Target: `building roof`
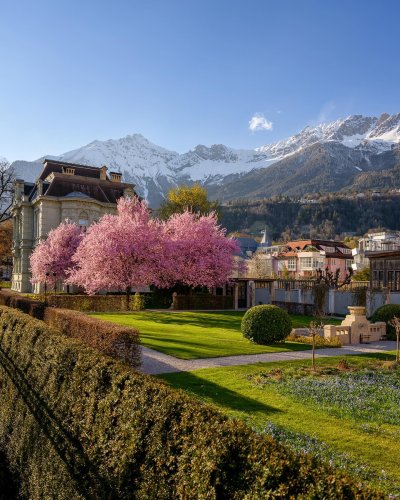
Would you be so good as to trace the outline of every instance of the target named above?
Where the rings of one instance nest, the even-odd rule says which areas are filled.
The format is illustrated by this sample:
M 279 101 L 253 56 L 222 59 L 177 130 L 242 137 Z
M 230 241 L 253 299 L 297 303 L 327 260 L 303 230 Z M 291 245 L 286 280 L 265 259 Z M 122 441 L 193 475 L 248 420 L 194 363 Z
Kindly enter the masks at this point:
M 365 254 L 370 260 L 379 259 L 381 259 L 400 258 L 400 250 L 392 250 L 392 251 L 372 252 L 368 252 L 368 250 Z
M 73 175 L 68 175 L 55 173 L 53 179 L 49 184 L 47 189 L 43 191 L 43 195 L 48 196 L 67 197 L 72 193 L 78 192 L 90 198 L 107 203 L 116 203 L 119 198 L 123 196 L 124 190 L 130 185 L 123 183 L 117 183 L 106 180 L 96 179 L 88 177 L 81 177 Z
M 250 257 L 245 253 L 249 251 L 253 253 L 257 250 L 258 246 L 258 243 L 253 238 L 241 237 L 235 237 L 234 239 L 237 243 L 240 249 L 240 252 L 236 255 L 238 255 L 242 258 L 246 259 Z
M 47 178 L 50 173 L 62 173 L 64 168 L 74 168 L 76 176 L 90 177 L 100 179 L 101 172 L 101 168 L 85 165 L 72 163 L 49 159 L 45 159 L 43 162 L 44 167 L 39 177 L 39 179 L 43 180 Z
M 105 203 L 110 203 L 115 204 L 124 194 L 126 189 L 131 189 L 134 195 L 134 185 L 110 179 L 106 173 L 107 167 L 100 168 L 55 160 L 45 159 L 43 170 L 35 183 L 24 183 L 24 194 L 28 196 L 30 201 L 35 199 L 40 189 L 43 196 L 52 196 L 60 198 L 90 198 Z M 74 173 L 66 173 L 65 168 L 74 168 Z

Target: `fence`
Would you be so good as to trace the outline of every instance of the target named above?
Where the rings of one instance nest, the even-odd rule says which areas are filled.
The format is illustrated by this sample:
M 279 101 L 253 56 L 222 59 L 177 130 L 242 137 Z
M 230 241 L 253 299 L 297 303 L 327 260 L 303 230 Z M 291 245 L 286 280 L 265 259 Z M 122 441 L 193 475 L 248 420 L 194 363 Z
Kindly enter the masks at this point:
M 348 312 L 348 307 L 352 305 L 366 305 L 368 317 L 379 307 L 387 303 L 396 304 L 400 304 L 400 293 L 392 292 L 385 290 L 375 290 L 367 288 L 363 282 L 354 282 L 357 284 L 339 289 L 328 289 L 324 301 L 324 313 L 334 315 L 346 315 Z M 271 296 L 271 302 L 276 305 L 285 308 L 289 313 L 313 315 L 316 311 L 313 289 L 301 288 L 286 288 L 278 287 L 273 289 Z M 302 284 L 302 280 L 296 282 Z

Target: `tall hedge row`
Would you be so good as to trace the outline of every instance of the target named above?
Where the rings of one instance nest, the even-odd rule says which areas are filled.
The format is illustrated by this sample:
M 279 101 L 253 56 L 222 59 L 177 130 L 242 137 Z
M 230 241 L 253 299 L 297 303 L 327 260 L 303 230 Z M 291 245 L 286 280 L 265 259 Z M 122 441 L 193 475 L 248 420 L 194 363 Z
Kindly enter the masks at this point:
M 334 470 L 305 455 L 296 455 L 269 437 L 257 435 L 241 422 L 230 420 L 209 406 L 202 404 L 150 377 L 139 374 L 120 363 L 104 356 L 72 339 L 53 332 L 47 325 L 17 311 L 0 306 L 0 447 L 6 455 L 8 462 L 19 475 L 22 494 L 32 500 L 47 498 L 67 499 L 92 498 L 100 499 L 245 498 L 381 498 L 380 494 L 361 487 L 356 481 L 343 475 L 335 475 Z
M 132 367 L 138 368 L 141 362 L 138 330 L 104 321 L 87 315 L 80 312 L 67 309 L 61 309 L 49 307 L 45 309 L 43 321 L 51 327 L 56 329 L 61 333 L 69 337 L 79 339 L 87 345 L 94 348 L 107 355 L 124 361 Z

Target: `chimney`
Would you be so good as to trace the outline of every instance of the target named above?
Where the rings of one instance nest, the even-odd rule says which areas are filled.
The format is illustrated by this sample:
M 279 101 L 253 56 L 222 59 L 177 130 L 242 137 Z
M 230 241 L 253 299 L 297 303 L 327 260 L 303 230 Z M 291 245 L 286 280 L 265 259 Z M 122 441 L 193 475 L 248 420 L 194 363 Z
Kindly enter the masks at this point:
M 100 179 L 103 180 L 107 180 L 107 170 L 108 170 L 106 166 L 105 165 L 100 168 Z
M 110 172 L 110 177 L 112 182 L 116 182 L 121 183 L 122 178 L 122 174 L 118 172 Z

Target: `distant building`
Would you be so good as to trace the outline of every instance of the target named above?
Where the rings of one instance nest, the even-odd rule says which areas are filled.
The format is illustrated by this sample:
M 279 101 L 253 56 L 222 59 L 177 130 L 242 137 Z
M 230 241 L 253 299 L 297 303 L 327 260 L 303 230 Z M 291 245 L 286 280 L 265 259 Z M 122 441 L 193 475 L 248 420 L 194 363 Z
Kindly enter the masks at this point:
M 357 248 L 353 249 L 352 253 L 354 261 L 354 270 L 358 271 L 369 266 L 369 260 L 367 254 L 374 252 L 383 252 L 395 250 L 400 250 L 400 231 L 389 231 L 383 230 L 381 231 L 372 231 L 364 235 L 364 237 L 359 239 Z
M 370 287 L 377 289 L 387 288 L 392 291 L 400 291 L 400 249 L 396 250 L 379 252 L 367 252 L 366 256 L 369 260 L 370 264 Z
M 45 239 L 51 229 L 56 228 L 64 219 L 69 219 L 78 224 L 84 232 L 90 224 L 98 220 L 103 214 L 116 212 L 116 201 L 123 196 L 135 196 L 134 185 L 122 182 L 122 174 L 118 172 L 112 172 L 108 175 L 106 165 L 100 168 L 45 159 L 43 163 L 43 169 L 35 183 L 29 183 L 19 179 L 15 181 L 15 201 L 12 208 L 13 224 L 13 262 L 12 289 L 21 292 L 32 292 L 29 258 L 35 246 Z
M 262 276 L 271 276 L 297 278 L 311 278 L 316 276 L 318 270 L 334 272 L 339 269 L 342 279 L 353 264 L 353 260 L 350 248 L 342 242 L 326 240 L 309 239 L 291 241 L 285 244 L 266 247 L 258 246 L 256 254 L 257 260 L 254 264 L 260 270 L 264 270 Z

